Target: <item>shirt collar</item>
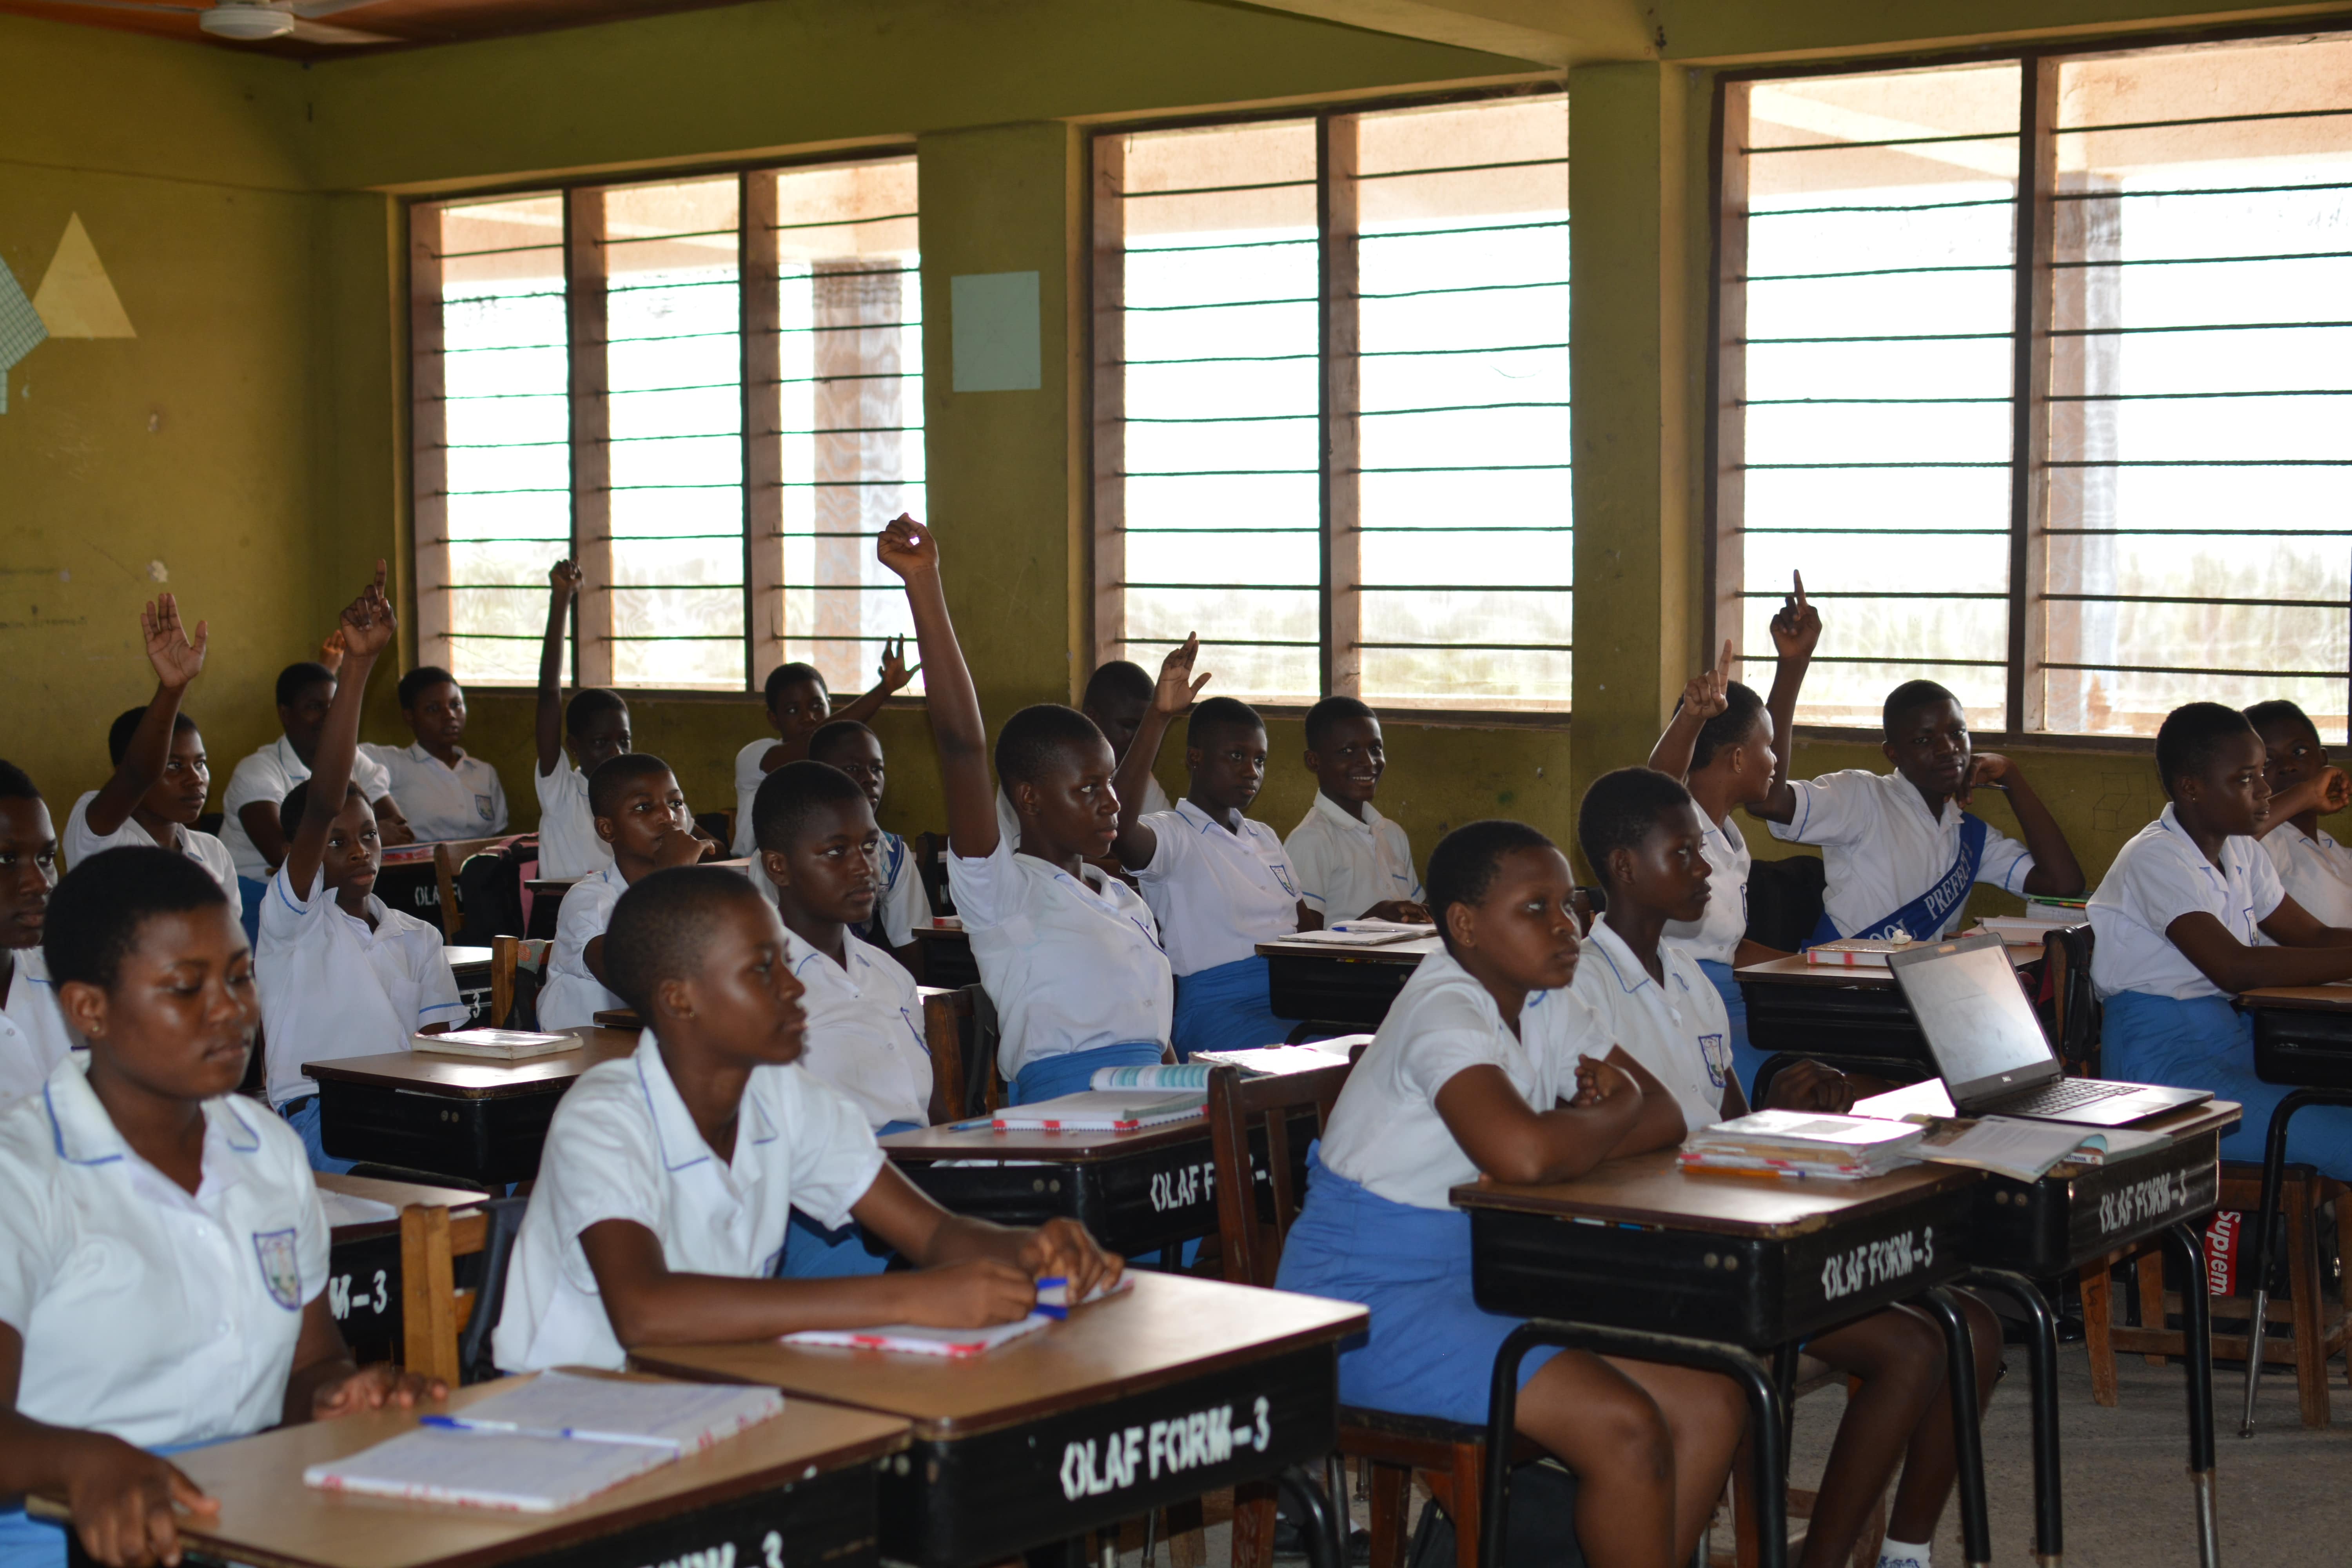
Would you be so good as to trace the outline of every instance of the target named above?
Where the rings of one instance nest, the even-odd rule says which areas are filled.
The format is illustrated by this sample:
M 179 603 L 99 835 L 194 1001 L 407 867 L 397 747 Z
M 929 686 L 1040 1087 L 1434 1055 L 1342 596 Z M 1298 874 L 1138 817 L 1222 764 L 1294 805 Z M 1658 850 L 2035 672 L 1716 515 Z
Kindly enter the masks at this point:
M 123 1163 L 131 1152 L 102 1104 L 87 1082 L 87 1053 L 74 1052 L 58 1064 L 41 1090 L 50 1122 L 53 1146 L 59 1158 L 72 1164 L 89 1166 Z M 262 1145 L 260 1136 L 247 1111 L 225 1096 L 204 1102 L 208 1150 L 215 1138 L 225 1147 L 239 1154 L 255 1154 Z
M 675 1087 L 653 1030 L 643 1029 L 633 1059 L 652 1121 L 666 1171 L 676 1173 L 713 1159 L 714 1154 Z M 754 1145 L 772 1142 L 779 1134 L 757 1091 L 759 1080 L 757 1068 L 747 1082 L 739 1121 L 738 1141 L 748 1131 Z
M 282 768 L 289 777 L 307 778 L 311 769 L 300 758 L 291 743 L 290 738 L 282 733 L 271 749 Z
M 1371 803 L 1366 803 L 1363 807 L 1364 815 L 1361 821 L 1350 815 L 1345 806 L 1335 801 L 1318 788 L 1316 793 L 1313 809 L 1344 829 L 1367 837 L 1375 832 L 1382 819 Z
M 1654 983 L 1644 968 L 1621 936 L 1603 921 L 1597 921 L 1583 943 L 1587 963 L 1596 955 L 1608 966 L 1614 984 L 1626 994 L 1635 994 Z
M 854 932 L 844 930 L 845 963 L 837 963 L 788 926 L 784 929 L 786 962 L 795 976 L 803 976 L 812 966 L 830 969 L 848 984 L 854 994 L 859 989 L 852 969 L 865 967 L 858 951 L 859 940 Z
M 1896 771 L 1881 777 L 1886 780 L 1885 787 L 1903 799 L 1907 809 L 1940 830 L 1948 819 L 1955 819 L 1962 810 L 1956 799 L 1948 796 L 1940 814 L 1929 814 L 1924 797 L 1917 787 Z

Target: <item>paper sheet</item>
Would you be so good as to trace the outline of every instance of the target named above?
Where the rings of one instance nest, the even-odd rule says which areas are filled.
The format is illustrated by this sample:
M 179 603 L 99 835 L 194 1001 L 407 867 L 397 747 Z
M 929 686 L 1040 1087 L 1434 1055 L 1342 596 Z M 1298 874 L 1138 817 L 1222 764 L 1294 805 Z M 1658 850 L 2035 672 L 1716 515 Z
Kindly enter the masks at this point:
M 430 1502 L 529 1512 L 551 1512 L 564 1509 L 641 1474 L 676 1461 L 676 1450 L 646 1445 L 582 1441 L 535 1436 L 419 1427 L 344 1458 L 311 1466 L 302 1475 L 306 1486 Z
M 736 1385 L 638 1382 L 587 1377 L 551 1370 L 513 1389 L 470 1405 L 457 1418 L 477 1428 L 499 1426 L 596 1441 L 651 1444 L 692 1452 L 781 1412 L 785 1400 L 776 1390 Z
M 331 1230 L 347 1226 L 383 1223 L 398 1219 L 398 1210 L 392 1205 L 379 1201 L 320 1188 L 319 1195 L 326 1221 Z

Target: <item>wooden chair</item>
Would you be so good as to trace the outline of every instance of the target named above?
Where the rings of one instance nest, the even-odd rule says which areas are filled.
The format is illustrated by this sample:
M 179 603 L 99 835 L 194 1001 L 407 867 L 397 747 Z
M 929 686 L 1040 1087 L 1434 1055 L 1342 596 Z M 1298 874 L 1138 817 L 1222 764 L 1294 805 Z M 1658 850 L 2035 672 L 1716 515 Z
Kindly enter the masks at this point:
M 496 850 L 509 840 L 509 835 L 490 837 L 436 842 L 433 855 L 445 942 L 457 943 L 464 923 L 456 881 L 457 871 L 472 855 Z
M 543 983 L 552 944 L 551 940 L 498 935 L 491 940 L 492 1026 L 503 1028 L 537 1027 L 535 1003 L 539 986 Z M 516 1013 L 519 973 L 530 975 L 533 1006 L 530 1018 L 518 1022 Z
M 943 1124 L 992 1111 L 1003 1103 L 995 1072 L 996 1019 L 993 1005 L 980 984 L 950 989 L 925 987 L 921 989 L 926 1047 L 931 1058 L 934 1083 L 929 1112 L 933 1125 Z
M 467 1379 L 481 1359 L 480 1352 L 495 1324 L 502 1300 L 506 1261 L 520 1226 L 525 1199 L 488 1200 L 455 1216 L 447 1206 L 412 1205 L 403 1209 L 400 1223 L 404 1348 L 403 1363 L 407 1370 L 444 1380 L 453 1389 Z M 478 1255 L 484 1258 L 478 1284 L 462 1289 L 456 1283 L 456 1260 Z

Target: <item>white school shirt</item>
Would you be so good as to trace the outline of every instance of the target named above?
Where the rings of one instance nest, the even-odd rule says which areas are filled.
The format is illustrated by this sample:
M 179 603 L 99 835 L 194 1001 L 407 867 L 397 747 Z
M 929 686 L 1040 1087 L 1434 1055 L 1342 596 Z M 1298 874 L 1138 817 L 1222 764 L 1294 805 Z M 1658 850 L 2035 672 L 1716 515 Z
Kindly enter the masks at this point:
M 533 773 L 541 812 L 537 832 L 540 845 L 539 877 L 551 879 L 572 879 L 593 876 L 613 864 L 612 849 L 595 832 L 593 814 L 590 806 L 586 775 L 574 766 L 568 753 L 559 751 L 553 773 Z
M 237 875 L 257 881 L 268 881 L 273 868 L 245 830 L 240 814 L 245 806 L 260 801 L 278 808 L 287 794 L 311 775 L 311 767 L 299 757 L 289 740 L 281 735 L 277 741 L 241 760 L 233 772 L 223 798 L 224 823 L 220 837 L 228 849 Z M 355 753 L 351 778 L 372 805 L 391 792 L 389 777 L 383 766 L 362 750 Z
M 1325 917 L 1326 924 L 1358 918 L 1378 903 L 1392 900 L 1421 901 L 1424 889 L 1414 870 L 1408 837 L 1401 825 L 1383 816 L 1367 802 L 1361 822 L 1318 789 L 1310 808 L 1283 845 L 1304 902 Z
M 619 1219 L 644 1226 L 659 1239 L 667 1267 L 674 1272 L 739 1278 L 772 1276 L 794 1206 L 828 1229 L 846 1224 L 885 1161 L 857 1106 L 794 1065 L 756 1067 L 746 1082 L 731 1162 L 722 1163 L 704 1140 L 667 1072 L 653 1031 L 646 1030 L 632 1056 L 598 1064 L 582 1075 L 559 1103 L 547 1135 L 533 1194 L 514 1247 L 503 1310 L 493 1338 L 494 1360 L 508 1373 L 574 1364 L 621 1370 L 625 1361 L 578 1237 L 596 1223 Z
M 760 764 L 767 751 L 781 743 L 779 737 L 772 736 L 750 742 L 739 751 L 735 763 L 735 791 L 737 805 L 731 847 L 732 856 L 740 858 L 759 852 L 752 823 L 754 797 L 767 775 Z
M 912 846 L 898 835 L 883 831 L 878 849 L 880 876 L 875 916 L 887 944 L 895 949 L 912 942 L 914 926 L 929 924 L 933 913 Z
M 366 903 L 376 927 L 342 911 L 319 869 L 307 898 L 298 895 L 283 867 L 271 879 L 262 907 L 255 966 L 267 1040 L 267 1095 L 273 1107 L 317 1092 L 316 1083 L 299 1071 L 302 1063 L 406 1050 L 415 1031 L 437 1023 L 461 1024 L 467 1016 L 438 930 L 416 918 L 391 909 L 371 892 Z
M 2276 910 L 2285 896 L 2276 871 L 2258 840 L 2237 836 L 2223 840 L 2221 868 L 2214 865 L 2179 826 L 2168 803 L 2158 818 L 2126 843 L 2088 902 L 2087 912 L 2094 933 L 2091 977 L 2101 998 L 2129 990 L 2181 1000 L 2226 995 L 2173 944 L 2166 933 L 2171 922 L 2191 912 L 2210 912 L 2240 942 L 2252 946 L 2261 941 L 2256 925 Z
M 911 975 L 891 955 L 845 931 L 845 967 L 785 928 L 787 963 L 807 990 L 801 1003 L 807 1016 L 805 1047 L 799 1065 L 857 1105 L 872 1130 L 898 1121 L 927 1125 L 933 1080 L 932 1065 L 924 1036 L 919 992 Z
M 1653 980 L 1622 938 L 1602 920 L 1585 940 L 1572 990 L 1591 1009 L 1604 1037 L 1638 1062 L 1676 1100 L 1687 1133 L 1723 1121 L 1722 1104 L 1732 1065 L 1727 1013 L 1720 994 L 1688 952 L 1663 941 L 1658 947 L 1664 983 Z
M 482 759 L 461 752 L 456 768 L 445 763 L 418 742 L 404 747 L 371 743 L 362 744 L 360 751 L 385 770 L 390 781 L 390 792 L 419 841 L 430 842 L 483 837 L 506 832 L 509 814 L 497 768 Z
M 1320 1158 L 1332 1172 L 1392 1202 L 1427 1209 L 1448 1209 L 1451 1188 L 1478 1179 L 1480 1170 L 1447 1128 L 1433 1101 L 1452 1078 L 1471 1067 L 1500 1067 L 1523 1098 L 1540 1112 L 1575 1091 L 1575 1065 L 1585 1055 L 1605 1055 L 1610 1045 L 1589 1009 L 1570 989 L 1529 993 L 1523 1005 L 1517 1036 L 1505 1025 L 1492 995 L 1442 948 L 1421 960 L 1345 1084 L 1320 1142 Z
M 46 965 L 43 949 L 37 946 L 13 950 L 14 967 L 5 1007 L 0 1007 L 0 1105 L 37 1090 L 58 1062 L 71 1055 L 83 1043 L 63 1017 Z
M 1297 931 L 1298 881 L 1277 835 L 1265 824 L 1244 817 L 1238 832 L 1229 831 L 1188 798 L 1172 810 L 1144 819 L 1154 831 L 1157 845 L 1150 862 L 1135 872 L 1142 895 L 1156 919 L 1173 973 L 1186 975 L 1253 956 L 1257 942 Z
M 1727 812 L 1722 822 L 1706 825 L 1703 850 L 1709 866 L 1710 898 L 1703 919 L 1696 922 L 1668 921 L 1663 929 L 1662 944 L 1676 947 L 1696 960 L 1731 963 L 1746 931 L 1748 921 L 1748 886 L 1753 858 L 1741 831 Z
M 1001 836 L 1018 846 L 1020 836 L 1020 826 L 1016 810 L 1006 791 L 1001 785 L 995 798 L 996 814 Z M 1171 803 L 1156 776 L 1147 776 L 1139 816 L 1170 810 Z
M 1948 798 L 1939 817 L 1930 817 L 1920 792 L 1899 773 L 1880 774 L 1863 770 L 1847 770 L 1792 783 L 1797 805 L 1790 823 L 1769 825 L 1775 837 L 1822 847 L 1826 879 L 1825 911 L 1841 933 L 1860 931 L 1885 919 L 1937 885 L 1958 857 L 1963 807 Z M 2036 863 L 2026 847 L 1989 826 L 1975 879 L 2017 894 Z M 1938 931 L 1910 931 L 1913 938 L 1928 939 L 1948 933 L 1961 920 L 1965 899 L 1957 902 Z
M 25 1340 L 16 1409 L 36 1421 L 100 1431 L 144 1447 L 244 1436 L 278 1424 L 305 1307 L 327 1284 L 330 1236 L 299 1135 L 249 1100 L 232 1095 L 205 1101 L 201 1185 L 193 1196 L 130 1150 L 87 1082 L 82 1058 L 59 1064 L 38 1092 L 0 1111 L 0 1317 Z
M 2326 926 L 2352 929 L 2352 849 L 2347 849 L 2323 829 L 2315 835 L 2306 835 L 2291 822 L 2283 824 L 2259 840 L 2280 879 L 2284 894 Z
M 614 907 L 628 885 L 616 864 L 572 886 L 563 895 L 559 909 L 557 929 L 548 961 L 547 978 L 536 1005 L 541 1028 L 551 1031 L 592 1026 L 596 1011 L 626 1010 L 629 1004 L 605 987 L 586 966 L 585 947 L 606 931 Z
M 1000 1019 L 999 1072 L 1009 1081 L 1032 1061 L 1119 1043 L 1169 1040 L 1172 1018 L 1173 980 L 1150 909 L 1131 888 L 1094 866 L 1082 864 L 1078 878 L 1041 858 L 1017 853 L 1011 839 L 1001 836 L 994 851 L 985 858 L 948 857 L 950 890 L 985 990 L 996 1006 Z
M 68 867 L 77 867 L 89 858 L 110 848 L 126 847 L 170 847 L 204 868 L 224 889 L 233 916 L 242 919 L 242 893 L 233 857 L 220 837 L 184 825 L 173 824 L 173 839 L 170 846 L 159 846 L 134 816 L 127 816 L 114 832 L 100 836 L 89 827 L 87 815 L 99 792 L 89 790 L 78 799 L 66 822 L 62 845 Z

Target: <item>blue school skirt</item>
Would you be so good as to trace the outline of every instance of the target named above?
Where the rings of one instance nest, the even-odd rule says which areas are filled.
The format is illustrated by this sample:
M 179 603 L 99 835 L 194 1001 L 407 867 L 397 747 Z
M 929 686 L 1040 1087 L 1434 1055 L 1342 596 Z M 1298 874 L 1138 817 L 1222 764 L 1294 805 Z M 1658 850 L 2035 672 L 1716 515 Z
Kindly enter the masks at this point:
M 1092 1074 L 1098 1068 L 1158 1064 L 1165 1047 L 1157 1041 L 1135 1041 L 1114 1044 L 1031 1060 L 1012 1081 L 1009 1103 L 1018 1105 L 1088 1090 Z
M 240 921 L 250 946 L 257 950 L 259 917 L 263 903 L 268 894 L 268 881 L 257 880 L 239 875 L 237 879 L 242 905 Z
M 1357 1302 L 1371 1310 L 1368 1335 L 1342 1342 L 1339 1394 L 1342 1403 L 1475 1425 L 1486 1422 L 1494 1361 L 1504 1339 L 1523 1321 L 1482 1310 L 1472 1297 L 1470 1216 L 1457 1209 L 1425 1209 L 1390 1201 L 1334 1173 L 1319 1161 L 1319 1142 L 1309 1149 L 1307 1197 L 1285 1245 L 1276 1284 L 1281 1289 Z M 1559 1351 L 1555 1346 L 1531 1351 L 1518 1368 L 1520 1387 Z
M 1255 1048 L 1283 1043 L 1299 1021 L 1276 1017 L 1270 1005 L 1270 971 L 1264 956 L 1254 955 L 1176 978 L 1171 1038 L 1179 1061 L 1188 1061 L 1194 1052 Z
M 1728 1017 L 1734 1067 L 1750 1105 L 1754 1106 L 1754 1089 L 1759 1070 L 1769 1056 L 1754 1048 L 1749 1042 L 1746 1003 L 1743 990 L 1734 978 L 1733 965 L 1717 961 L 1698 960 L 1698 965 L 1721 996 Z
M 887 1249 L 879 1255 L 868 1250 L 862 1232 L 854 1221 L 836 1229 L 825 1229 L 796 1207 L 791 1214 L 785 1247 L 776 1277 L 793 1279 L 845 1278 L 875 1275 L 886 1271 L 890 1255 Z M 921 1124 L 898 1120 L 885 1124 L 877 1137 L 916 1130 Z
M 31 1518 L 21 1505 L 0 1512 L 0 1568 L 64 1568 L 68 1558 L 66 1526 Z M 146 1451 L 163 1458 L 233 1439 L 220 1438 L 201 1442 L 154 1447 Z
M 2252 1016 L 2236 1012 L 2226 996 L 2181 1000 L 2127 991 L 2110 995 L 2104 1005 L 2102 1072 L 2109 1079 L 2210 1090 L 2245 1108 L 2242 1123 L 2221 1141 L 2224 1159 L 2254 1163 L 2263 1160 L 2270 1116 L 2294 1086 L 2266 1083 L 2255 1074 Z M 2352 1180 L 2352 1108 L 2320 1106 L 2299 1110 L 2290 1126 L 2286 1160 L 2311 1164 L 2338 1180 Z

